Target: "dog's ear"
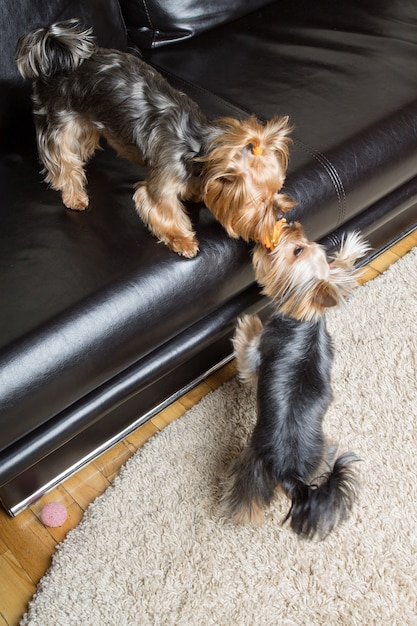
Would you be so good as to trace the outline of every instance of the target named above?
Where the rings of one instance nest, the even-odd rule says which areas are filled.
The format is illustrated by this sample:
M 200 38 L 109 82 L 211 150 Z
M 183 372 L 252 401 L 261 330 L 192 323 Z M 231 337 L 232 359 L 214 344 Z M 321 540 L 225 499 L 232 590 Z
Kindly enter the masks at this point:
M 289 211 L 295 206 L 296 206 L 297 202 L 295 201 L 286 194 L 281 193 L 277 193 L 274 198 L 274 207 L 276 210 L 279 217 L 280 214 L 284 214 Z
M 291 143 L 291 139 L 289 135 L 293 130 L 293 126 L 290 125 L 288 116 L 280 117 L 276 116 L 265 123 L 264 132 L 265 140 L 276 153 L 282 162 L 285 169 L 288 167 L 289 149 L 289 143 Z
M 243 211 L 239 210 L 246 206 L 246 182 L 245 178 L 242 174 L 226 173 L 222 175 L 212 178 L 207 177 L 205 183 L 203 190 L 203 201 L 217 219 L 223 226 L 230 237 L 235 238 L 242 236 L 246 241 L 245 233 L 236 228 L 236 222 Z
M 324 281 L 320 281 L 315 290 L 313 296 L 313 303 L 320 307 L 325 308 L 329 308 L 338 304 L 338 300 L 335 291 L 330 284 Z

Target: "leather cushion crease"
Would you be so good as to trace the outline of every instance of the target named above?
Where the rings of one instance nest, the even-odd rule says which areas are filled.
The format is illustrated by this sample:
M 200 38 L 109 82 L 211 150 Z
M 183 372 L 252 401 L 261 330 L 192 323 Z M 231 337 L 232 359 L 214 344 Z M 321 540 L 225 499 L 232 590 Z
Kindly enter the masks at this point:
M 200 253 L 192 260 L 180 258 L 152 237 L 135 212 L 132 198 L 134 183 L 145 178 L 146 170 L 119 158 L 105 144 L 87 166 L 89 209 L 80 213 L 65 209 L 58 194 L 42 182 L 31 113 L 30 86 L 19 78 L 14 58 L 18 37 L 37 26 L 77 16 L 97 34 L 100 45 L 138 53 L 163 73 L 173 85 L 191 95 L 210 118 L 288 115 L 295 126 L 285 189 L 298 203 L 290 215 L 301 220 L 309 236 L 332 245 L 348 230 L 359 228 L 378 251 L 417 225 L 417 5 L 396 0 L 389 3 L 355 0 L 303 0 L 208 2 L 182 1 L 97 0 L 48 3 L 4 0 L 1 29 L 5 44 L 0 64 L 0 283 L 3 295 L 0 310 L 0 497 L 5 508 L 12 514 L 142 422 L 231 355 L 231 338 L 236 318 L 246 312 L 268 313 L 268 303 L 254 282 L 249 245 L 229 238 L 204 205 L 190 203 L 188 208 L 200 242 Z

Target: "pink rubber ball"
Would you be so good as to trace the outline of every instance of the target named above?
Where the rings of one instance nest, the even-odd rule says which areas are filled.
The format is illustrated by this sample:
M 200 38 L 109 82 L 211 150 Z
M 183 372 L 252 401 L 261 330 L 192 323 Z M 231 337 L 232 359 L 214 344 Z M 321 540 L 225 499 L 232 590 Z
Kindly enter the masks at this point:
M 66 508 L 62 503 L 56 502 L 50 502 L 43 507 L 41 511 L 40 517 L 42 522 L 45 526 L 52 527 L 59 527 L 66 521 L 67 517 L 67 512 Z

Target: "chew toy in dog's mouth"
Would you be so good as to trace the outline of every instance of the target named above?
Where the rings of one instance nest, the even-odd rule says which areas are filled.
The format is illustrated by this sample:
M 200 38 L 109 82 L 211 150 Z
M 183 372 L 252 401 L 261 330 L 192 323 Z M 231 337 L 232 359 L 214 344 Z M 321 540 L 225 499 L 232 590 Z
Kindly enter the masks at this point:
M 270 237 L 266 237 L 262 243 L 267 249 L 272 251 L 278 243 L 283 227 L 287 224 L 287 220 L 285 218 L 281 218 L 275 223 L 274 228 L 272 232 Z

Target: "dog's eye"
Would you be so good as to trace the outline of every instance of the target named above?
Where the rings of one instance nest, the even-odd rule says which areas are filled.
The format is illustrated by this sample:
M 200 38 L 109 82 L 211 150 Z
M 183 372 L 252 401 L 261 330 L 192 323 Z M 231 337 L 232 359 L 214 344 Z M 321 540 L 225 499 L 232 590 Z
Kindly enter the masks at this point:
M 294 256 L 297 257 L 298 257 L 303 253 L 304 249 L 302 246 L 298 246 L 294 248 Z

